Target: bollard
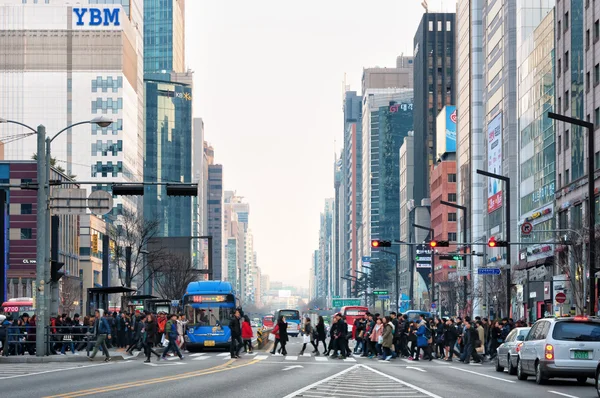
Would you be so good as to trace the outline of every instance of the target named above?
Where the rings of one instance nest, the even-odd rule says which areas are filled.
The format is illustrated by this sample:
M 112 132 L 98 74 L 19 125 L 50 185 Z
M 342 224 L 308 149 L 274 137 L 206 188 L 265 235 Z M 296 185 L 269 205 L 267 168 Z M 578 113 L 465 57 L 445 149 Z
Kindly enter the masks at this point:
M 260 327 L 257 331 L 257 339 L 258 347 L 261 348 L 262 346 L 263 339 L 262 338 L 262 330 Z

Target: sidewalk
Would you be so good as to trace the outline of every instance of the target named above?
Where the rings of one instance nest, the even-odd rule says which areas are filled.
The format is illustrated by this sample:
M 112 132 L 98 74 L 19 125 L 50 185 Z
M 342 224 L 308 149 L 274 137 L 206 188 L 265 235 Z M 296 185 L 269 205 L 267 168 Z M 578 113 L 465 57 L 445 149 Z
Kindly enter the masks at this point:
M 69 351 L 64 355 L 51 355 L 42 357 L 32 356 L 28 354 L 16 356 L 0 356 L 0 364 L 23 363 L 40 363 L 63 362 L 80 362 L 85 363 L 100 362 L 104 361 L 105 357 L 99 350 L 93 361 L 89 361 L 86 350 L 77 352 L 80 355 L 74 355 Z M 135 359 L 140 353 L 139 351 L 135 351 L 135 355 L 131 356 L 125 353 L 124 349 L 115 349 L 113 348 L 108 350 L 113 361 L 118 361 Z M 159 348 L 162 353 L 162 349 L 160 346 Z

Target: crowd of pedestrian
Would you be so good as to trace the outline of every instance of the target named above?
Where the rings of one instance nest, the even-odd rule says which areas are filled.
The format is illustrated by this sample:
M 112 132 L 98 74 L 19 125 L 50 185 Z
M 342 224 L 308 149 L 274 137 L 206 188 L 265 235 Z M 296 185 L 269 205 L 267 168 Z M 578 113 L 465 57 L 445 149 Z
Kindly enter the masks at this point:
M 505 339 L 514 327 L 526 326 L 524 322 L 506 318 L 498 321 L 491 321 L 486 318 L 459 317 L 426 319 L 424 315 L 420 315 L 418 319 L 409 319 L 407 315 L 392 312 L 385 316 L 376 313 L 367 313 L 355 321 L 350 329 L 345 317 L 339 313 L 334 315 L 328 332 L 323 317 L 319 316 L 317 325 L 313 327 L 309 318 L 305 318 L 302 330 L 304 342 L 299 355 L 303 355 L 308 344 L 313 346 L 312 354 L 321 355 L 318 344 L 323 343 L 323 355 L 343 359 L 353 355 L 386 361 L 390 361 L 395 358 L 403 358 L 413 361 L 436 359 L 450 361 L 455 357 L 462 363 L 480 363 L 494 358 L 498 347 Z M 271 354 L 279 353 L 287 356 L 286 344 L 288 340 L 287 333 L 287 325 L 284 317 L 280 317 L 273 331 L 275 343 Z M 355 341 L 353 348 L 349 347 L 351 340 Z
M 66 313 L 51 318 L 48 330 L 48 352 L 52 355 L 67 355 L 67 351 L 74 355 L 78 355 L 85 350 L 91 360 L 101 351 L 105 356 L 105 361 L 111 361 L 109 349 L 123 350 L 132 356 L 135 350 L 145 352 L 147 362 L 149 362 L 152 354 L 164 359 L 168 352 L 172 351 L 183 359 L 181 351 L 185 349 L 185 336 L 187 321 L 185 315 L 167 314 L 161 311 L 156 315 L 146 311 L 105 313 L 103 309 L 97 309 L 92 317 L 87 316 L 82 319 L 78 313 L 71 318 Z M 36 317 L 25 313 L 14 319 L 9 313 L 0 325 L 0 355 L 35 355 L 36 343 Z M 166 346 L 161 357 L 153 348 Z

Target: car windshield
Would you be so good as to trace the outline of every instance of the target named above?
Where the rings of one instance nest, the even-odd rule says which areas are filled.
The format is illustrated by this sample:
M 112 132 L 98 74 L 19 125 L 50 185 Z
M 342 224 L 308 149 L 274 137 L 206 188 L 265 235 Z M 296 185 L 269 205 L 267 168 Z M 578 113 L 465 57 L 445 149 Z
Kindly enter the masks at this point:
M 203 306 L 194 306 L 188 305 L 186 308 L 186 313 L 191 325 L 204 326 L 228 326 L 230 320 L 234 314 L 234 308 L 230 307 L 210 306 L 209 305 Z
M 600 323 L 590 322 L 557 322 L 554 328 L 553 337 L 556 340 L 585 341 L 600 341 Z
M 299 313 L 298 311 L 288 310 L 281 310 L 279 314 L 280 316 L 284 316 L 286 319 L 287 320 L 299 320 L 300 318 Z

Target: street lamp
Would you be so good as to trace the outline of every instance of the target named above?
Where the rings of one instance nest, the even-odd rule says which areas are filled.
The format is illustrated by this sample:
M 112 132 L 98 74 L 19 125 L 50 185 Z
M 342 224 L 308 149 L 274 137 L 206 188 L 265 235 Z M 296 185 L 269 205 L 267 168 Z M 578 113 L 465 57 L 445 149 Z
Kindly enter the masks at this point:
M 50 296 L 46 294 L 45 283 L 50 280 L 50 232 L 50 194 L 49 190 L 50 170 L 50 143 L 63 132 L 75 126 L 82 124 L 93 123 L 105 128 L 113 122 L 104 116 L 100 116 L 91 120 L 73 124 L 60 131 L 50 139 L 46 137 L 46 129 L 44 125 L 40 125 L 35 129 L 21 122 L 0 118 L 0 124 L 14 124 L 24 127 L 37 134 L 37 200 L 36 223 L 37 236 L 36 243 L 36 308 L 37 321 L 36 334 L 36 356 L 42 356 L 46 355 L 45 334 L 45 329 L 49 324 L 48 313 L 48 300 Z
M 595 278 L 596 268 L 595 264 L 596 248 L 595 223 L 595 206 L 594 161 L 595 157 L 594 140 L 594 124 L 590 122 L 550 112 L 548 114 L 549 118 L 585 128 L 588 130 L 587 150 L 587 161 L 588 207 L 587 211 L 588 217 L 588 240 L 590 249 L 588 262 L 590 275 L 589 280 L 589 298 L 588 315 L 594 315 L 595 311 L 595 297 L 596 285 Z
M 431 248 L 432 252 L 431 261 L 431 293 L 430 304 L 433 304 L 435 301 L 435 256 L 433 252 L 434 248 Z M 433 228 L 423 226 L 413 223 L 413 227 L 416 228 L 429 231 L 430 236 L 430 240 L 434 240 L 435 233 Z
M 481 175 L 503 181 L 506 199 L 504 207 L 505 209 L 505 224 L 506 226 L 505 241 L 510 242 L 511 240 L 511 230 L 510 207 L 510 178 L 502 175 L 491 173 L 477 168 L 476 172 Z M 506 260 L 507 264 L 506 271 L 507 284 L 506 291 L 506 317 L 510 316 L 512 283 L 511 276 L 511 247 L 507 246 L 507 256 Z

